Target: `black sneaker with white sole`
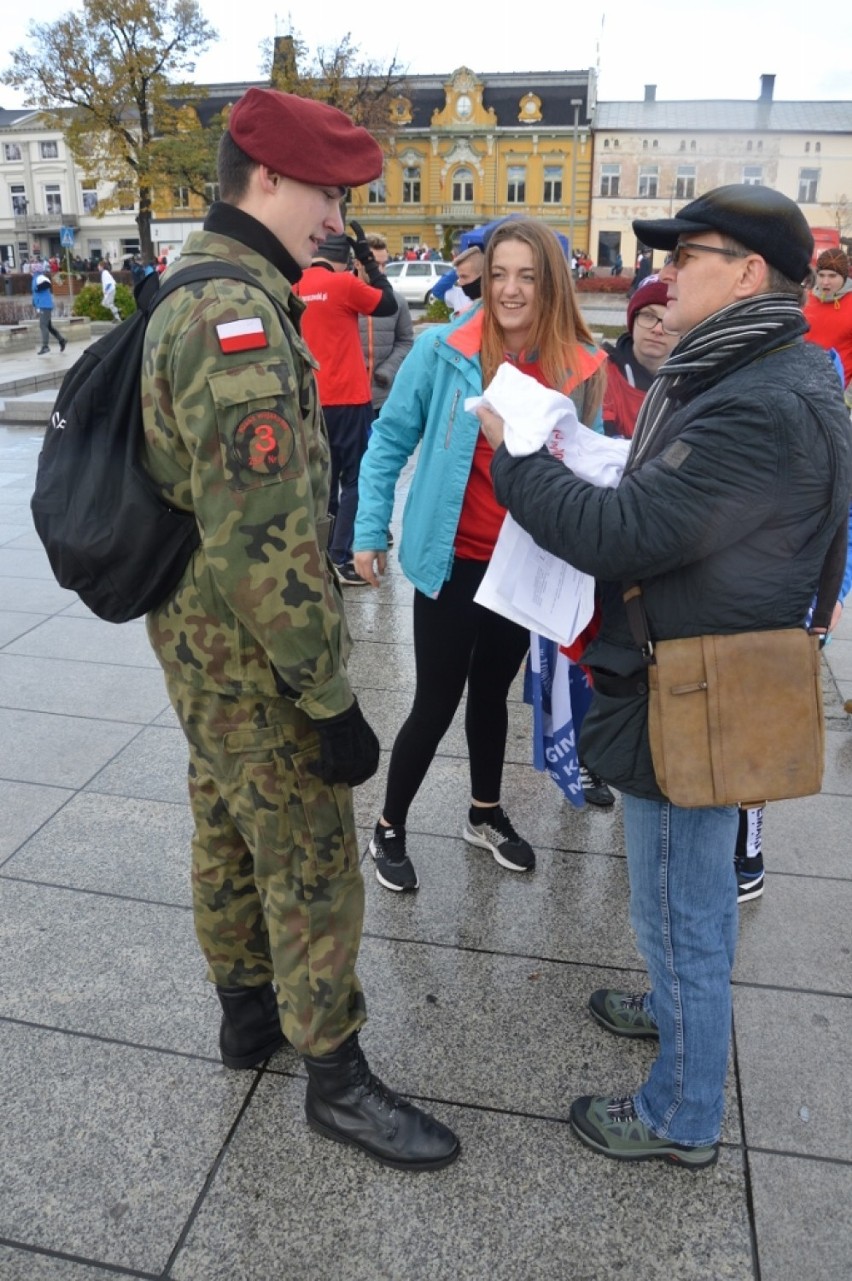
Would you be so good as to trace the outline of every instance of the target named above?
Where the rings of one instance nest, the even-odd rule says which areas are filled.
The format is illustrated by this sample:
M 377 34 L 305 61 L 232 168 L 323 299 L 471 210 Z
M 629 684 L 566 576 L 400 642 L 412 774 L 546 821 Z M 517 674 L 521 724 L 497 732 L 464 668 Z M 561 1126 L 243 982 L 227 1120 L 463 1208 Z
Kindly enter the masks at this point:
M 370 585 L 357 573 L 353 562 L 347 562 L 343 564 L 335 564 L 335 569 L 338 580 L 341 586 L 355 586 L 362 587 Z
M 498 805 L 491 807 L 471 807 L 468 818 L 463 830 L 463 838 L 471 845 L 489 850 L 498 864 L 509 870 L 522 872 L 534 870 L 535 864 L 535 855 L 530 845 L 518 835 L 502 807 Z M 474 822 L 474 815 L 480 820 Z
M 615 796 L 603 779 L 581 763 L 580 768 L 580 779 L 584 797 L 587 803 L 602 808 L 608 808 L 613 806 L 615 802 Z
M 737 881 L 737 895 L 739 903 L 751 901 L 763 895 L 764 888 L 765 874 L 762 854 L 749 858 L 739 856 L 735 857 L 735 866 Z
M 419 883 L 416 871 L 406 853 L 406 835 L 403 826 L 387 827 L 377 824 L 372 838 L 369 843 L 368 850 L 374 861 L 376 876 L 379 883 L 387 889 L 400 892 L 417 890 Z

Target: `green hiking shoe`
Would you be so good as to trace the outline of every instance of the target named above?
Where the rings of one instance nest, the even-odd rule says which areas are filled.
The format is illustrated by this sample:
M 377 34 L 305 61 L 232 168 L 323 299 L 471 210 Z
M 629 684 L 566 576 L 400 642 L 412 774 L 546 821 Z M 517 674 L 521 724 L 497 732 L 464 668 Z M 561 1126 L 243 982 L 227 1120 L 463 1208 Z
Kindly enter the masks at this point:
M 695 1171 L 714 1165 L 718 1156 L 718 1145 L 687 1147 L 659 1137 L 650 1130 L 636 1115 L 632 1097 L 594 1097 L 586 1096 L 573 1101 L 570 1112 L 571 1128 L 580 1141 L 602 1155 L 620 1160 L 632 1161 L 662 1159 L 681 1167 Z
M 616 1035 L 640 1039 L 658 1039 L 659 1035 L 658 1028 L 644 1006 L 644 994 L 634 994 L 606 989 L 601 989 L 594 992 L 589 999 L 588 1005 L 592 1016 L 605 1028 Z

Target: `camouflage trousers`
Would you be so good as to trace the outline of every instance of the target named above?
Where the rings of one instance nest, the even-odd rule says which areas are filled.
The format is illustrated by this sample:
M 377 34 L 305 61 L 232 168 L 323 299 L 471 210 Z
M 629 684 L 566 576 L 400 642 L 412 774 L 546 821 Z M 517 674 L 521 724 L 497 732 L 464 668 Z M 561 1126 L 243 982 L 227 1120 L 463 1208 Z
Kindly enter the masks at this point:
M 195 929 L 213 981 L 220 985 L 255 986 L 274 981 L 283 1033 L 298 1052 L 317 1056 L 331 1052 L 366 1020 L 365 1003 L 355 970 L 363 919 L 364 895 L 350 788 L 324 784 L 312 770 L 319 756 L 318 737 L 309 719 L 289 699 L 225 695 L 197 689 L 167 676 L 169 695 L 190 746 L 189 789 L 195 829 L 192 845 L 192 883 Z

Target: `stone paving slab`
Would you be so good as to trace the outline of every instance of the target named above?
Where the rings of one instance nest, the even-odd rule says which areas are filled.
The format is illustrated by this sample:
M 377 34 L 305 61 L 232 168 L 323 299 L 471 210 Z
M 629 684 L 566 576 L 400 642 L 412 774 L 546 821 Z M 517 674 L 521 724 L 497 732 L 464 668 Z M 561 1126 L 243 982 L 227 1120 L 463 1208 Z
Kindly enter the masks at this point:
M 304 1281 L 323 1281 L 336 1273 L 351 1281 L 487 1281 L 610 1281 L 618 1275 L 634 1281 L 656 1281 L 667 1276 L 687 1281 L 750 1275 L 750 1234 L 743 1206 L 743 1163 L 738 1151 L 725 1151 L 717 1168 L 700 1182 L 665 1170 L 613 1168 L 580 1148 L 563 1124 L 477 1110 L 442 1107 L 441 1115 L 465 1135 L 467 1145 L 458 1163 L 437 1174 L 415 1178 L 365 1165 L 347 1149 L 339 1150 L 317 1138 L 301 1121 L 301 1090 L 295 1081 L 280 1086 L 267 1076 L 253 1098 L 172 1271 L 176 1281 L 257 1281 L 286 1274 Z M 321 1223 L 326 1257 L 317 1257 L 316 1223 Z M 292 1169 L 300 1170 L 298 1195 L 292 1181 Z M 251 1260 L 245 1258 L 245 1241 L 253 1242 Z
M 852 1165 L 792 1158 L 755 1151 L 749 1158 L 755 1225 L 760 1245 L 761 1274 L 764 1281 L 848 1281 L 852 1274 L 852 1216 L 848 1213 L 852 1200 Z
M 8 1023 L 3 1024 L 4 1097 L 15 1105 L 4 1109 L 4 1193 L 0 1201 L 0 1236 L 73 1254 L 83 1259 L 161 1272 L 232 1124 L 236 1120 L 250 1082 L 241 1074 L 226 1072 L 221 1066 Z M 21 1269 L 16 1281 L 24 1281 L 31 1274 Z

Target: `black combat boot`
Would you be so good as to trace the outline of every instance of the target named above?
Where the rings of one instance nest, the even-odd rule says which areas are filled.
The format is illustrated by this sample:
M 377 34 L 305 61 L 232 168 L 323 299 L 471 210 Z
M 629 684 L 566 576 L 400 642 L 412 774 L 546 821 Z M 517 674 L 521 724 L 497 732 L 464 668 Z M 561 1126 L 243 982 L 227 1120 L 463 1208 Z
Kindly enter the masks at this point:
M 305 1102 L 306 1119 L 313 1129 L 338 1142 L 357 1146 L 383 1165 L 414 1172 L 440 1169 L 452 1163 L 460 1153 L 460 1141 L 447 1127 L 391 1090 L 372 1074 L 355 1033 L 333 1053 L 320 1057 L 303 1057 L 309 1078 Z
M 217 986 L 217 992 L 223 1011 L 220 1033 L 220 1049 L 222 1060 L 226 1067 L 237 1069 L 252 1068 L 269 1057 L 286 1043 L 279 1020 L 277 1003 L 272 982 L 257 987 Z

